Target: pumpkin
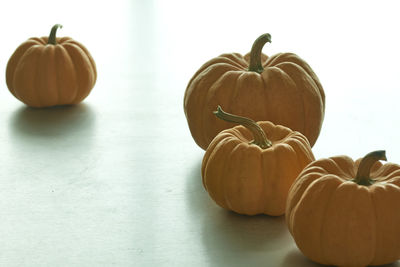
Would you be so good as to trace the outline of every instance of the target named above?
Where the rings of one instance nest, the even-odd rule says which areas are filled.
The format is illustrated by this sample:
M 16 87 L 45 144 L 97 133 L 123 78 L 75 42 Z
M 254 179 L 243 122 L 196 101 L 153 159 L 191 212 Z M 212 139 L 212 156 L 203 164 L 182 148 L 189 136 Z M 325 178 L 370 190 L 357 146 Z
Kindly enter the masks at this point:
M 400 258 L 400 165 L 392 163 L 383 164 L 378 160 L 386 160 L 385 151 L 375 151 L 356 161 L 346 156 L 338 156 L 314 161 L 305 168 L 295 181 L 290 189 L 287 203 L 286 218 L 289 230 L 302 253 L 312 260 L 322 264 L 340 266 L 356 266 L 381 265 L 393 262 Z
M 212 141 L 206 151 L 203 159 L 201 168 L 203 185 L 210 196 L 219 206 L 237 213 L 249 215 L 264 214 L 275 216 L 282 215 L 285 211 L 286 198 L 290 187 L 294 180 L 307 164 L 314 160 L 313 154 L 307 138 L 300 133 L 283 126 L 275 125 L 268 121 L 256 123 L 251 119 L 226 113 L 219 107 L 215 114 L 219 118 L 228 122 L 240 123 L 240 125 L 222 131 Z
M 80 102 L 88 96 L 96 81 L 97 75 L 95 62 L 87 49 L 80 43 L 69 37 L 64 37 L 60 38 L 56 37 L 56 31 L 62 25 L 56 24 L 51 30 L 49 37 L 34 38 L 30 38 L 18 47 L 9 59 L 6 70 L 6 81 L 9 91 L 18 99 L 27 105 L 33 107 L 45 107 L 61 105 L 76 104 Z
M 250 118 L 256 121 L 270 121 L 275 124 L 286 126 L 305 135 L 313 147 L 319 135 L 324 117 L 325 105 L 325 94 L 319 79 L 308 64 L 296 54 L 290 53 L 279 53 L 269 57 L 261 53 L 262 49 L 266 42 L 271 42 L 271 34 L 263 34 L 255 41 L 249 54 L 243 55 L 236 53 L 223 54 L 206 62 L 192 77 L 187 86 L 184 97 L 184 110 L 191 134 L 196 143 L 205 150 L 213 138 L 221 131 L 230 127 L 228 123 L 216 119 L 212 112 L 218 104 L 223 106 L 227 112 Z

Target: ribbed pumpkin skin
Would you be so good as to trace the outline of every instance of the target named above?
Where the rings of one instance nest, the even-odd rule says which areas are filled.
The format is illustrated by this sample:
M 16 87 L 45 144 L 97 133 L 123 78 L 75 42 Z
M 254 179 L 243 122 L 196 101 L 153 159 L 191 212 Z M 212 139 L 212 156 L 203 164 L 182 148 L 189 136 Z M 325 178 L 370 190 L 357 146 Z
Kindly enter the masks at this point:
M 202 163 L 202 174 L 203 184 L 213 200 L 221 207 L 246 215 L 265 214 L 275 216 L 282 215 L 285 211 L 287 193 L 293 181 L 306 165 L 314 160 L 309 143 L 306 137 L 298 132 L 294 132 L 286 127 L 275 125 L 269 122 L 258 122 L 272 143 L 271 148 L 263 149 L 256 145 L 248 143 L 253 139 L 250 131 L 243 126 L 238 126 L 223 131 L 216 136 L 206 151 Z
M 268 57 L 262 53 L 262 64 L 265 70 L 261 73 L 249 71 L 249 54 L 243 56 L 237 53 L 221 55 L 207 62 L 196 72 L 188 84 L 184 97 L 184 110 L 191 133 L 195 141 L 201 148 L 206 149 L 210 142 L 220 131 L 229 128 L 229 124 L 219 120 L 213 116 L 212 111 L 219 105 L 223 106 L 226 111 L 241 116 L 251 118 L 256 121 L 270 121 L 278 125 L 282 125 L 304 134 L 313 147 L 319 135 L 324 117 L 325 103 L 325 94 L 317 76 L 306 62 L 293 53 L 281 53 Z
M 76 104 L 80 102 L 87 97 L 96 82 L 97 74 L 95 62 L 88 51 L 83 45 L 69 37 L 56 38 L 57 45 L 47 44 L 48 37 L 30 38 L 19 46 L 8 61 L 6 72 L 6 82 L 10 92 L 18 99 L 27 105 L 33 107 L 45 107 L 61 105 Z
M 369 186 L 359 185 L 351 181 L 356 175 L 360 159 L 355 162 L 347 156 L 337 156 L 332 158 L 317 160 L 306 167 L 293 184 L 289 192 L 286 214 L 286 220 L 290 231 L 299 249 L 309 258 L 314 261 L 322 264 L 340 266 L 360 266 L 388 264 L 400 258 L 400 166 L 396 164 L 376 162 L 371 170 L 371 178 L 378 181 Z

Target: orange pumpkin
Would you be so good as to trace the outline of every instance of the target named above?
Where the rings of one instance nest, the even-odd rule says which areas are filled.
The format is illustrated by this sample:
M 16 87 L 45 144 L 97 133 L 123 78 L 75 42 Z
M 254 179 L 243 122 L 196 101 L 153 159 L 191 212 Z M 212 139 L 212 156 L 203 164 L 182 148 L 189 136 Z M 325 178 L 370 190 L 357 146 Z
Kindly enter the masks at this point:
M 400 258 L 400 165 L 389 163 L 383 165 L 379 160 L 386 160 L 385 151 L 375 151 L 356 161 L 346 156 L 339 156 L 317 160 L 306 167 L 293 184 L 289 193 L 286 214 L 286 219 L 290 232 L 300 250 L 310 259 L 321 264 L 340 266 L 360 266 L 388 264 Z
M 221 207 L 245 215 L 265 214 L 276 216 L 282 215 L 285 211 L 285 207 L 288 191 L 293 181 L 306 165 L 314 160 L 310 145 L 306 137 L 300 133 L 283 126 L 275 125 L 270 122 L 255 122 L 250 119 L 226 113 L 219 106 L 216 116 L 226 121 L 242 124 L 233 128 L 224 130 L 218 134 L 210 144 L 205 153 L 202 164 L 202 173 L 203 185 L 213 200 Z
M 6 82 L 10 92 L 18 99 L 29 106 L 36 107 L 45 107 L 61 105 L 76 104 L 80 102 L 88 96 L 96 81 L 97 75 L 95 62 L 89 52 L 83 45 L 69 37 L 56 38 L 56 31 L 61 25 L 57 24 L 52 29 L 49 37 L 31 38 L 26 41 L 19 46 L 12 55 L 8 62 L 6 70 Z
M 255 41 L 250 53 L 244 56 L 237 53 L 223 54 L 207 62 L 196 72 L 187 85 L 184 97 L 184 110 L 191 133 L 195 141 L 201 148 L 206 149 L 213 138 L 221 131 L 230 127 L 227 123 L 216 119 L 211 113 L 217 105 L 224 106 L 227 112 L 254 119 L 256 121 L 268 121 L 288 127 L 305 135 L 313 147 L 319 135 L 324 117 L 325 103 L 325 95 L 319 79 L 308 64 L 298 56 L 292 53 L 281 53 L 268 57 L 261 53 L 264 44 L 271 41 L 271 36 L 265 33 Z

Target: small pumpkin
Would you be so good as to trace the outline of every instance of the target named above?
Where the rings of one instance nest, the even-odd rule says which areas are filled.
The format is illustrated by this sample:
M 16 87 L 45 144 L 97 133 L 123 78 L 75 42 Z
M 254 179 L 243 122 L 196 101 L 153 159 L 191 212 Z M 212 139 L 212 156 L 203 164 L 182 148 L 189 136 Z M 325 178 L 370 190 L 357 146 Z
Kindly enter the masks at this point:
M 187 86 L 184 97 L 184 110 L 191 134 L 198 145 L 205 150 L 213 138 L 222 130 L 229 128 L 229 124 L 215 118 L 211 113 L 217 105 L 225 106 L 226 111 L 238 115 L 251 118 L 256 121 L 270 121 L 275 124 L 286 126 L 305 135 L 313 147 L 319 135 L 324 117 L 325 105 L 325 94 L 319 79 L 309 65 L 302 59 L 294 53 L 279 53 L 269 57 L 261 53 L 262 49 L 266 42 L 271 42 L 271 34 L 263 34 L 254 43 L 250 53 L 244 56 L 238 53 L 223 54 L 206 62 L 192 77 Z
M 49 37 L 30 38 L 18 47 L 9 59 L 6 70 L 6 81 L 9 91 L 18 99 L 27 105 L 33 107 L 45 107 L 61 105 L 76 104 L 80 102 L 87 97 L 96 82 L 97 74 L 95 62 L 87 49 L 80 43 L 69 37 L 57 38 L 56 33 L 58 28 L 63 27 L 57 23 L 51 30 Z
M 242 124 L 220 132 L 212 141 L 206 151 L 202 163 L 202 181 L 211 198 L 221 207 L 245 215 L 265 214 L 275 216 L 282 215 L 285 211 L 286 198 L 292 182 L 307 164 L 314 160 L 313 154 L 307 138 L 300 133 L 283 126 L 277 125 L 267 121 L 257 123 L 250 119 L 226 113 L 219 107 L 215 114 L 221 120 Z
M 321 264 L 340 266 L 356 266 L 381 265 L 393 262 L 400 258 L 400 165 L 392 163 L 383 164 L 378 160 L 386 160 L 385 151 L 375 151 L 356 161 L 346 156 L 338 156 L 314 161 L 305 168 L 293 184 L 289 192 L 286 214 L 286 220 L 290 231 L 299 249 L 310 259 Z

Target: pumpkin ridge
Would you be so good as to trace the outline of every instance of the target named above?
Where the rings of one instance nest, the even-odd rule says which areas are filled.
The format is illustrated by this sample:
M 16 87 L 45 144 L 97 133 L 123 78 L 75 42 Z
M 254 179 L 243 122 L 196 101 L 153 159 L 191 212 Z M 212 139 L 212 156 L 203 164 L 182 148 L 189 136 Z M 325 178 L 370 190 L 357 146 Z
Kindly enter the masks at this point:
M 186 107 L 188 106 L 188 102 L 189 100 L 188 95 L 191 95 L 193 91 L 195 91 L 198 86 L 206 80 L 204 77 L 206 73 L 211 73 L 212 71 L 212 77 L 217 76 L 215 73 L 223 72 L 240 71 L 240 69 L 233 66 L 227 63 L 221 62 L 219 63 L 215 63 L 212 67 L 210 66 L 206 68 L 202 71 L 198 71 L 195 76 L 192 77 L 187 86 L 184 97 L 184 104 L 185 112 L 187 112 Z M 217 79 L 210 83 L 210 87 L 222 76 L 218 75 L 219 76 L 218 79 Z M 208 92 L 204 92 L 202 90 L 199 94 L 206 96 Z
M 230 63 L 231 62 L 232 65 L 236 66 L 242 70 L 246 70 L 248 65 L 241 54 L 237 53 L 224 53 L 226 54 L 222 54 L 216 59 L 223 59 L 221 58 L 228 59 Z
M 265 176 L 266 177 L 268 178 L 266 179 L 265 180 L 265 184 L 271 185 L 271 177 L 276 177 L 276 158 L 274 157 L 275 153 L 275 146 L 273 146 L 268 149 L 263 150 L 261 158 L 262 158 L 264 165 L 266 161 L 267 162 L 268 162 L 269 169 L 264 168 L 265 171 L 266 169 Z M 264 212 L 271 209 L 271 201 L 274 197 L 270 187 L 264 187 L 264 192 L 267 197 L 265 199 L 265 203 Z
M 319 238 L 320 256 L 323 260 L 324 263 L 328 265 L 331 265 L 331 262 L 326 260 L 326 253 L 324 247 L 322 235 L 324 231 L 324 226 L 326 225 L 325 221 L 327 220 L 327 207 L 329 207 L 334 194 L 335 194 L 340 184 L 337 184 L 335 189 L 329 191 L 330 193 L 328 200 L 324 203 L 325 209 L 324 207 L 320 222 L 320 231 Z M 329 173 L 327 176 L 323 176 L 319 179 L 316 180 L 309 185 L 310 186 L 316 181 L 317 181 L 324 178 L 325 177 L 329 176 Z M 326 185 L 323 186 L 326 187 Z
M 80 89 L 79 81 L 79 77 L 78 72 L 76 68 L 76 64 L 71 55 L 69 49 L 68 51 L 67 46 L 63 45 L 62 48 L 67 52 L 66 55 L 68 55 L 69 60 L 72 65 L 75 79 L 76 86 L 75 87 L 75 96 L 71 99 L 73 99 L 72 102 L 74 102 L 78 94 L 78 92 Z
M 325 169 L 328 169 L 327 171 L 330 173 L 335 173 L 335 174 L 340 180 L 345 181 L 342 177 L 343 176 L 350 180 L 354 178 L 346 172 L 341 168 L 341 167 L 336 161 L 335 159 L 331 158 L 330 158 L 325 161 L 330 163 L 329 167 L 329 170 L 325 165 Z
M 382 233 L 382 231 L 377 228 L 382 225 L 378 225 L 379 219 L 378 213 L 379 209 L 384 210 L 385 207 L 383 207 L 379 205 L 382 201 L 377 200 L 380 198 L 383 198 L 379 195 L 390 195 L 390 192 L 388 192 L 390 189 L 399 190 L 399 189 L 396 185 L 392 184 L 388 183 L 390 184 L 382 185 L 375 185 L 377 184 L 372 185 L 374 190 L 370 190 L 370 194 L 374 208 L 375 217 L 374 215 L 376 228 L 375 231 L 377 233 Z M 373 259 L 370 263 L 372 265 L 377 265 L 388 264 L 399 259 L 395 256 L 392 260 L 388 261 L 382 261 L 382 257 L 384 258 L 388 258 L 388 255 L 384 253 L 383 255 L 378 253 L 381 247 L 378 242 L 381 237 L 382 236 L 377 234 L 376 238 L 375 249 L 375 253 Z M 381 190 L 385 191 L 381 194 L 379 191 Z
M 61 97 L 61 93 L 60 82 L 59 82 L 61 77 L 60 76 L 60 71 L 57 65 L 57 62 L 55 62 L 55 74 L 56 78 L 55 82 L 56 90 L 55 89 L 56 95 L 56 103 L 60 103 L 61 101 L 60 102 Z M 57 51 L 58 47 L 63 47 L 61 46 L 55 46 L 54 53 L 54 57 L 57 58 Z
M 44 39 L 44 37 L 38 38 L 40 37 L 32 37 L 28 39 L 27 42 L 30 41 L 34 42 L 37 45 L 45 46 L 47 42 Z
M 61 66 L 57 69 L 62 70 L 58 72 L 59 76 L 61 86 L 63 87 L 59 87 L 59 93 L 61 104 L 67 103 L 71 103 L 76 96 L 78 88 L 78 78 L 76 75 L 76 70 L 73 59 L 66 48 L 62 45 L 56 46 L 59 55 L 60 53 L 60 57 L 64 61 L 60 63 L 60 61 L 57 63 Z
M 37 44 L 37 43 L 31 40 L 28 40 L 22 44 L 15 50 L 7 64 L 6 71 L 6 83 L 12 94 L 18 99 L 20 99 L 19 98 L 14 87 L 14 79 L 17 68 L 25 54 L 31 47 Z
M 208 191 L 207 184 L 205 180 L 206 176 L 204 175 L 207 171 L 209 166 L 208 163 L 215 155 L 219 150 L 225 144 L 230 140 L 226 138 L 222 138 L 221 141 L 217 140 L 219 141 L 216 140 L 211 143 L 210 142 L 210 147 L 214 146 L 214 149 L 210 150 L 208 150 L 212 152 L 211 153 L 207 153 L 208 151 L 206 151 L 202 161 L 202 180 L 204 188 Z
M 289 62 L 283 62 L 285 63 L 280 63 L 274 66 L 284 72 L 290 80 L 295 86 L 295 91 L 297 92 L 298 98 L 302 100 L 301 101 L 302 105 L 301 106 L 302 114 L 304 114 L 304 117 L 308 117 L 309 115 L 306 109 L 305 98 L 306 98 L 304 92 L 299 88 L 304 88 L 303 86 L 299 86 L 299 81 L 294 79 L 288 72 L 288 71 L 283 68 L 282 67 L 286 65 L 290 65 L 295 67 L 297 72 L 298 71 L 303 72 L 302 75 L 306 74 L 308 77 L 308 75 L 301 67 L 296 64 Z M 310 135 L 308 129 L 312 128 L 305 124 L 310 121 L 305 119 L 303 121 L 303 125 L 301 130 L 298 130 L 308 136 Z
M 60 71 L 57 65 L 57 63 L 55 63 L 56 69 L 55 73 L 56 77 L 56 89 L 57 87 L 56 93 L 57 99 L 57 103 L 60 103 L 61 101 L 61 91 L 60 84 L 59 80 L 61 79 Z M 60 49 L 63 49 L 63 46 L 61 45 L 57 45 L 59 46 L 55 46 L 55 51 L 54 51 L 56 59 L 59 56 L 57 55 L 61 52 L 56 52 Z
M 215 187 L 219 190 L 217 190 L 213 187 L 210 188 L 206 185 L 210 182 L 205 178 L 212 179 L 206 175 L 202 177 L 204 187 L 214 201 L 219 205 L 225 208 L 227 208 L 227 203 L 226 205 L 225 201 L 223 197 L 220 197 L 224 195 L 219 191 L 224 187 L 221 187 L 221 175 L 217 175 L 213 178 L 215 178 L 218 180 L 214 182 L 218 184 L 219 185 Z M 210 166 L 209 162 L 214 162 L 215 158 L 219 159 L 218 158 L 225 153 L 225 145 L 233 146 L 231 144 L 231 139 L 224 139 L 220 142 L 218 142 L 215 148 L 209 156 L 206 164 L 207 164 L 204 169 L 204 173 L 206 174 L 209 172 L 209 168 L 215 169 L 215 166 L 213 165 Z M 225 170 L 227 164 L 225 161 L 222 169 L 221 167 L 222 170 Z M 219 170 L 219 172 L 223 172 L 221 171 Z
M 71 43 L 75 44 L 80 43 L 74 40 L 71 37 L 65 36 L 62 37 L 56 37 L 58 38 L 57 41 L 58 44 L 62 45 L 66 43 Z
M 378 168 L 377 170 L 372 170 L 371 173 L 371 177 L 373 177 L 376 181 L 383 182 L 383 181 L 387 182 L 395 176 L 400 176 L 400 166 L 396 164 L 390 163 L 386 163 Z
M 322 85 L 319 80 L 317 76 L 308 63 L 298 56 L 297 54 L 293 53 L 279 53 L 274 56 L 273 60 L 272 60 L 267 64 L 273 66 L 277 64 L 290 62 L 295 64 L 299 66 L 311 77 L 318 89 L 319 97 L 320 95 L 323 103 L 323 107 L 325 104 L 325 94 Z
M 243 70 L 240 67 L 230 64 L 231 60 L 227 60 L 225 63 L 226 57 L 218 57 L 210 60 L 203 64 L 200 68 L 193 76 L 190 80 L 186 88 L 190 88 L 192 83 L 196 80 L 198 79 L 202 79 L 201 74 L 213 71 L 214 72 L 216 67 L 220 67 L 222 65 L 226 67 L 235 68 L 237 68 L 234 70 Z M 187 94 L 187 92 L 185 92 L 185 97 Z M 221 60 L 225 60 L 223 61 L 221 63 Z
M 238 110 L 238 106 L 235 105 L 240 103 L 240 101 L 237 101 L 237 99 L 238 93 L 240 89 L 239 88 L 241 84 L 239 82 L 243 76 L 247 74 L 247 72 L 239 72 L 234 82 L 234 86 L 231 91 L 230 100 L 227 102 L 231 104 L 232 105 L 226 107 L 227 112 L 234 113 L 238 115 L 243 115 L 243 111 L 242 110 Z
M 325 94 L 322 85 L 319 80 L 319 79 L 315 73 L 312 69 L 310 65 L 296 54 L 292 53 L 282 53 L 285 54 L 281 56 L 276 64 L 284 63 L 286 59 L 286 63 L 290 62 L 297 65 L 310 76 L 313 81 L 314 82 L 318 89 L 318 94 L 321 98 L 323 103 L 323 108 L 325 105 Z
M 291 146 L 291 150 L 292 148 L 296 153 L 297 154 L 305 153 L 307 157 L 307 159 L 311 159 L 311 161 L 314 161 L 315 159 L 314 155 L 308 151 L 305 144 L 309 145 L 308 140 L 305 136 L 297 134 L 290 134 L 285 139 L 287 144 Z M 308 165 L 306 160 L 303 158 L 298 158 L 298 161 L 301 161 L 298 166 L 304 166 Z
M 39 56 L 37 51 L 39 51 L 38 49 L 42 48 L 42 46 L 38 47 L 34 46 L 30 46 L 32 47 L 28 48 L 20 59 L 15 69 L 15 74 L 21 68 L 21 64 L 24 64 L 25 58 L 26 57 L 28 57 L 33 61 L 32 66 L 36 66 L 38 59 Z M 37 78 L 34 74 L 31 84 L 33 85 L 31 89 L 34 91 L 36 90 L 35 86 Z M 19 90 L 15 90 L 16 95 L 18 99 L 24 99 L 24 97 L 21 97 Z M 17 75 L 14 74 L 13 81 L 14 86 L 15 84 Z M 37 95 L 33 93 L 33 98 L 37 100 Z M 38 68 L 36 68 L 36 72 L 39 72 Z M 22 89 L 26 90 L 26 86 Z M 20 100 L 25 103 L 28 101 L 24 101 Z
M 207 88 L 203 94 L 204 98 L 204 102 L 201 103 L 199 98 L 199 106 L 209 106 L 211 105 L 217 107 L 209 102 L 216 98 L 215 96 L 221 88 L 217 85 L 225 83 L 221 81 L 228 81 L 233 82 L 227 77 L 235 76 L 242 72 L 232 71 L 227 71 L 216 80 Z M 202 140 L 206 140 L 207 144 L 212 140 L 208 140 L 208 131 L 213 131 L 209 125 L 207 125 L 207 121 L 214 124 L 217 122 L 217 119 L 208 109 L 204 109 L 201 116 L 201 128 L 209 129 L 211 130 L 206 130 L 202 131 Z M 225 103 L 221 103 L 220 99 L 218 99 L 216 105 L 223 105 L 227 112 L 231 109 L 229 100 L 227 101 L 228 105 Z M 225 126 L 224 128 L 230 128 L 230 123 L 224 122 Z M 212 115 L 213 119 L 211 122 L 207 119 Z M 232 94 L 232 90 L 227 91 Z M 213 132 L 214 136 L 220 131 L 216 133 Z M 237 76 L 235 80 L 236 83 Z
M 216 67 L 209 70 L 213 75 L 210 76 L 200 75 L 195 78 L 192 78 L 191 82 L 194 83 L 191 85 L 189 84 L 185 92 L 184 103 L 184 107 L 185 115 L 188 121 L 190 130 L 192 135 L 197 143 L 200 147 L 204 147 L 207 142 L 207 139 L 205 139 L 205 130 L 200 131 L 204 133 L 198 133 L 199 129 L 203 129 L 204 125 L 203 121 L 203 113 L 198 111 L 199 107 L 203 107 L 206 106 L 208 95 L 207 95 L 216 82 L 222 76 L 218 74 L 222 74 L 231 72 L 231 67 L 226 64 L 222 65 L 219 65 Z M 201 87 L 203 90 L 196 90 Z
M 262 189 L 260 193 L 260 200 L 262 200 L 266 199 L 266 187 L 268 183 L 266 182 L 264 177 L 261 175 L 260 174 L 261 183 L 261 187 Z M 266 169 L 264 165 L 264 155 L 265 151 L 262 151 L 259 157 L 259 162 L 262 174 L 266 173 Z M 259 203 L 262 203 L 260 209 L 266 215 L 267 205 L 266 201 L 259 201 Z
M 41 69 L 42 71 L 36 74 L 39 79 L 39 84 L 37 88 L 37 93 L 41 103 L 41 106 L 53 106 L 57 105 L 58 101 L 57 90 L 58 90 L 57 83 L 57 67 L 55 63 L 56 62 L 55 53 L 55 47 L 57 46 L 51 45 L 45 45 L 43 49 L 41 57 L 39 58 L 38 69 Z M 55 86 L 55 88 L 52 87 Z
M 227 56 L 222 56 L 222 55 L 214 59 L 214 62 L 210 62 L 212 63 L 206 68 L 213 67 L 218 64 L 227 64 L 232 67 L 237 68 L 237 69 L 242 71 L 246 69 L 238 62 L 231 58 Z
M 64 48 L 67 50 L 73 64 L 75 73 L 77 80 L 77 88 L 76 95 L 72 102 L 74 104 L 79 102 L 87 96 L 90 92 L 94 84 L 93 78 L 94 78 L 91 74 L 92 78 L 92 79 L 83 80 L 82 77 L 86 77 L 86 73 L 82 74 L 82 71 L 78 71 L 78 67 L 76 66 L 83 66 L 84 62 L 87 65 L 83 67 L 86 71 L 89 68 L 84 68 L 91 66 L 90 61 L 87 57 L 83 50 L 78 46 L 74 44 L 70 44 L 66 43 L 68 44 L 64 44 Z M 80 61 L 79 64 L 76 62 L 74 62 L 78 59 Z M 82 81 L 86 82 L 82 85 Z M 80 57 L 79 57 L 75 55 L 80 55 Z M 86 88 L 83 91 L 82 88 Z
M 78 91 L 77 98 L 79 99 L 75 99 L 74 103 L 78 103 L 80 102 L 88 96 L 96 81 L 96 76 L 95 78 L 94 72 L 90 71 L 89 72 L 91 79 L 90 78 L 87 82 L 87 86 L 88 85 L 90 84 L 90 88 L 86 90 L 82 91 L 83 90 Z M 77 58 L 80 60 L 86 61 L 87 67 L 91 69 L 92 69 L 92 65 L 91 61 L 89 57 L 81 47 L 81 46 L 74 44 L 75 49 L 78 51 L 81 56 Z M 81 95 L 79 94 L 83 92 L 83 94 Z
M 95 62 L 93 58 L 86 47 L 79 42 L 69 37 L 64 37 L 62 38 L 66 38 L 65 43 L 69 43 L 73 44 L 77 46 L 84 51 L 84 53 L 89 60 L 92 66 L 93 71 L 94 75 L 94 84 L 97 80 L 97 70 Z
M 375 233 L 375 241 L 373 245 L 373 257 L 372 255 L 370 262 L 367 264 L 369 265 L 373 262 L 374 262 L 377 256 L 378 250 L 378 232 L 379 234 L 378 225 L 377 207 L 377 203 L 375 200 L 374 193 L 373 195 L 371 190 L 368 190 L 369 198 L 370 196 L 370 201 L 372 205 L 372 209 L 374 214 L 373 218 L 374 218 Z M 385 190 L 386 192 L 386 188 L 382 188 Z
M 386 181 L 389 182 L 389 180 L 393 179 L 395 175 L 396 176 L 400 176 L 400 169 L 396 169 L 398 170 L 392 171 L 388 174 L 386 174 L 382 180 L 382 181 Z
M 259 97 L 262 98 L 265 100 L 265 103 L 269 103 L 270 100 L 269 99 L 270 87 L 266 81 L 264 75 L 260 75 L 260 79 L 262 83 L 262 87 L 263 89 L 262 91 L 263 97 Z M 267 115 L 266 116 L 270 118 L 271 117 L 271 113 L 269 111 L 269 105 L 265 104 L 267 105 L 263 105 L 264 109 L 263 113 Z M 264 65 L 264 72 L 266 68 Z
M 280 58 L 285 54 L 282 52 L 275 54 L 271 56 L 266 60 L 265 65 L 267 67 L 273 67 L 280 62 L 281 62 L 281 59 Z M 275 62 L 278 61 L 278 63 Z
M 36 101 L 34 102 L 38 103 L 37 107 L 42 107 L 44 104 L 42 100 L 42 96 L 41 92 L 42 90 L 40 82 L 41 80 L 41 74 L 43 74 L 42 67 L 44 66 L 39 66 L 41 67 L 37 67 L 35 71 L 35 78 L 33 82 L 34 86 L 34 90 L 37 92 L 33 95 L 35 95 Z M 46 56 L 46 46 L 42 46 L 39 51 L 40 51 L 40 55 L 38 57 L 35 65 L 37 66 L 42 64 L 42 61 L 47 61 L 44 59 Z M 42 75 L 45 76 L 47 75 Z
M 228 204 L 226 201 L 224 186 L 222 186 L 224 181 L 221 177 L 223 177 L 223 175 L 217 175 L 218 181 L 218 185 L 217 187 L 219 191 L 217 192 L 212 189 L 211 190 L 211 191 L 206 187 L 210 195 L 215 201 L 218 204 L 227 209 L 228 209 Z M 235 145 L 235 141 L 234 137 L 232 137 L 228 139 L 223 139 L 221 146 L 219 141 L 215 149 L 215 153 L 213 153 L 213 158 L 209 157 L 209 158 L 208 162 L 209 162 L 214 159 L 217 155 L 220 156 L 220 154 L 230 154 L 233 148 L 237 146 L 238 144 L 237 142 Z M 222 169 L 221 167 L 220 173 L 224 173 L 228 167 L 228 161 L 225 161 L 221 164 L 223 164 Z M 204 183 L 207 184 L 207 181 L 203 179 Z M 206 170 L 208 169 L 208 164 L 207 165 Z M 228 148 L 224 147 L 228 145 Z
M 304 182 L 300 184 L 295 182 L 292 185 L 288 195 L 286 211 L 286 221 L 290 232 L 294 237 L 294 223 L 293 225 L 294 218 L 297 213 L 297 210 L 301 202 L 303 202 L 302 198 L 304 198 L 307 190 L 314 181 L 318 180 L 319 177 L 321 177 L 320 168 L 317 168 L 317 166 L 313 166 L 313 162 L 312 162 L 301 171 L 298 177 L 303 177 Z
M 223 194 L 223 198 L 225 202 L 227 207 L 231 210 L 237 211 L 236 207 L 233 207 L 233 205 L 230 200 L 228 190 L 228 188 L 223 184 L 227 184 L 225 180 L 226 178 L 226 176 L 221 176 L 224 178 L 220 178 L 220 188 L 222 188 Z M 231 159 L 235 153 L 239 150 L 243 143 L 239 142 L 232 148 L 228 150 L 230 151 L 225 151 L 225 153 L 229 153 L 229 157 L 224 166 L 223 171 L 222 173 L 226 172 L 226 169 L 230 167 Z

